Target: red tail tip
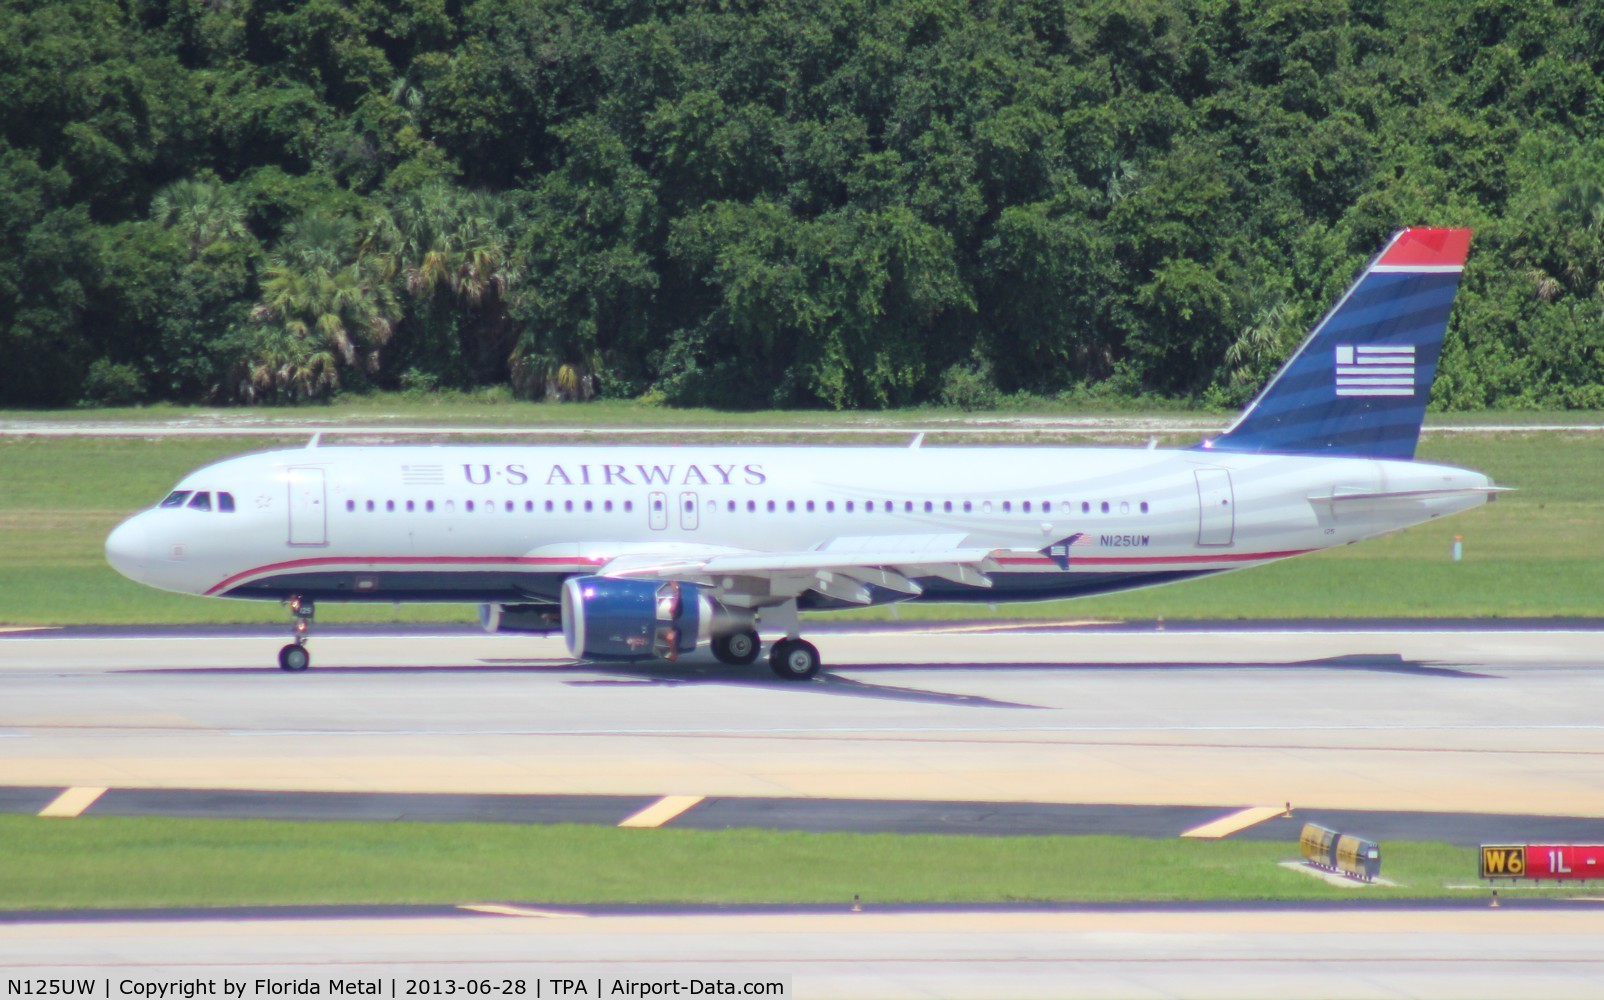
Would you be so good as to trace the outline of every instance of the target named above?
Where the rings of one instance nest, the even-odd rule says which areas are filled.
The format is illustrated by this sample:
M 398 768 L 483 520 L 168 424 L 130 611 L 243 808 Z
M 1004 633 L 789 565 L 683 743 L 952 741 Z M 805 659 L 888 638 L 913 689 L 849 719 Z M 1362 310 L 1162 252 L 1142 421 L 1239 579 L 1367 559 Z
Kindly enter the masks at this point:
M 1414 267 L 1463 266 L 1473 230 L 1463 229 L 1410 228 L 1403 231 L 1384 253 L 1378 265 Z

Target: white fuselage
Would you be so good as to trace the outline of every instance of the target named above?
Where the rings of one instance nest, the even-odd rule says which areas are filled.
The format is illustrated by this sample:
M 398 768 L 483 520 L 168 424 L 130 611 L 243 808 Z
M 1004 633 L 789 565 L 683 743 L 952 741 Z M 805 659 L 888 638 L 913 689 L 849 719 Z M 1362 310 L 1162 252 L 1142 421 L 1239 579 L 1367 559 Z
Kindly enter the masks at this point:
M 556 601 L 565 577 L 590 573 L 631 552 L 808 552 L 825 546 L 882 545 L 894 539 L 950 539 L 952 545 L 997 549 L 987 586 L 970 586 L 961 579 L 929 579 L 917 596 L 926 600 L 1031 600 L 1123 589 L 1252 565 L 1368 538 L 1479 505 L 1488 498 L 1489 479 L 1479 472 L 1413 462 L 1176 450 L 1087 448 L 546 447 L 456 446 L 310 447 L 240 456 L 197 470 L 178 483 L 183 505 L 144 510 L 108 538 L 107 556 L 120 573 L 177 592 L 244 598 L 379 601 L 446 600 L 506 603 Z M 1044 549 L 1064 539 L 1067 567 Z M 190 505 L 200 493 L 210 493 L 209 510 Z M 876 591 L 875 600 L 909 599 L 910 595 Z M 835 606 L 816 593 L 803 607 Z M 225 513 L 216 498 L 226 491 L 235 509 Z

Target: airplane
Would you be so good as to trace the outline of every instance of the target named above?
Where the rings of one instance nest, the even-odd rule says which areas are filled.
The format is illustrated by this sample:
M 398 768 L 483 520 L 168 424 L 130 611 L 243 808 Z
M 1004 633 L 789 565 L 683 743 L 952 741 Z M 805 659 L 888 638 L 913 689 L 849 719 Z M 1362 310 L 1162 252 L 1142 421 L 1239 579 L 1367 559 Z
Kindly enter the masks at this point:
M 188 474 L 159 503 L 121 523 L 106 539 L 106 558 L 123 576 L 185 595 L 280 601 L 292 612 L 293 640 L 279 651 L 278 666 L 293 673 L 309 667 L 308 633 L 318 602 L 463 602 L 479 604 L 481 624 L 491 632 L 563 633 L 570 654 L 582 660 L 672 661 L 707 646 L 722 663 L 753 664 L 768 638 L 770 668 L 784 680 L 808 680 L 821 670 L 818 649 L 801 637 L 798 613 L 901 602 L 1036 601 L 1111 592 L 1243 569 L 1366 539 L 1481 505 L 1502 490 L 1481 472 L 1412 461 L 1471 234 L 1465 229 L 1414 228 L 1397 231 L 1253 401 L 1223 433 L 1190 448 L 922 447 L 922 435 L 907 447 L 393 445 L 304 447 L 231 457 Z

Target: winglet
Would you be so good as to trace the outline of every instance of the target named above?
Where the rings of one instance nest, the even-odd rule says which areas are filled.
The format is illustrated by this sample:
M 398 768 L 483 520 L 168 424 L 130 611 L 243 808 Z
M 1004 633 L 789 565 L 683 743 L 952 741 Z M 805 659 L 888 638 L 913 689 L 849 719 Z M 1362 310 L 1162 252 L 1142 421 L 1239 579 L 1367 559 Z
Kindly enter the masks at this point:
M 315 449 L 319 447 L 321 436 L 321 432 L 315 432 L 312 436 L 307 445 L 307 449 Z

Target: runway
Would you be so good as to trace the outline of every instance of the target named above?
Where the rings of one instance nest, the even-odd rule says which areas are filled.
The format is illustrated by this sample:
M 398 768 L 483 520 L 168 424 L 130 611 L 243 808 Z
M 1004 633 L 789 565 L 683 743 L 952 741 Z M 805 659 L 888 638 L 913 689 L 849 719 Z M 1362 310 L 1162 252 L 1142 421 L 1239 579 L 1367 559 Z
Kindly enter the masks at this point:
M 13 633 L 0 638 L 8 697 L 0 711 L 0 786 L 739 798 L 1195 807 L 1294 806 L 1364 811 L 1604 817 L 1604 643 L 1589 629 L 1191 630 L 1158 632 L 981 625 L 819 632 L 827 675 L 808 685 L 779 682 L 760 667 L 734 668 L 708 662 L 635 666 L 571 665 L 556 640 L 459 632 L 391 635 L 344 632 L 314 637 L 314 669 L 289 676 L 269 667 L 282 636 L 255 630 L 176 636 L 169 633 Z
M 406 918 L 64 922 L 0 925 L 0 965 L 11 975 L 163 978 L 293 976 L 326 983 L 333 978 L 491 979 L 572 977 L 593 983 L 666 977 L 789 982 L 791 996 L 813 998 L 996 998 L 1000 997 L 1215 998 L 1286 1000 L 1293 998 L 1596 998 L 1604 970 L 1604 911 L 1568 909 L 1210 912 L 1097 911 L 1013 913 L 858 913 L 594 915 L 582 911 L 509 909 L 505 915 L 468 914 Z
M 439 819 L 462 807 L 508 822 L 570 820 L 611 824 L 671 802 L 667 825 L 1047 833 L 1123 830 L 1160 838 L 1257 805 L 1260 818 L 1229 837 L 1289 838 L 1273 807 L 1292 802 L 1297 816 L 1367 821 L 1378 838 L 1474 839 L 1525 830 L 1579 839 L 1604 816 L 1604 633 L 1584 625 L 1531 629 L 1485 626 L 1120 629 L 971 622 L 956 626 L 821 629 L 826 675 L 811 684 L 782 683 L 763 670 L 702 662 L 634 667 L 569 664 L 556 641 L 433 629 L 332 629 L 313 638 L 314 669 L 296 676 L 269 667 L 283 634 L 256 629 L 68 630 L 0 635 L 0 809 L 25 812 L 90 791 L 83 813 L 218 815 L 245 808 Z M 1518 898 L 1493 911 L 1477 900 L 1457 906 L 951 908 L 853 913 L 803 908 L 752 912 L 573 910 L 505 900 L 486 911 L 113 918 L 0 920 L 0 965 L 17 974 L 143 975 L 504 976 L 784 978 L 801 997 L 1596 997 L 1603 974 L 1604 906 L 1582 902 L 1556 909 Z

